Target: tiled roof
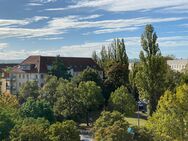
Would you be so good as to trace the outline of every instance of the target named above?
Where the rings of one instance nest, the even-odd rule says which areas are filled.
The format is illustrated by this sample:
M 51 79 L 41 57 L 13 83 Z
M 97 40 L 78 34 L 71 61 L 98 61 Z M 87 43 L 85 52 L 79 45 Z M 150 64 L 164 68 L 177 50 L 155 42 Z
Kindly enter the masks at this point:
M 13 68 L 13 72 L 19 72 L 36 73 L 47 73 L 48 71 L 47 67 L 48 65 L 52 65 L 56 58 L 57 57 L 47 56 L 29 56 L 28 58 L 24 60 L 21 64 Z M 90 58 L 71 57 L 70 57 L 60 57 L 66 68 L 71 68 L 75 71 L 73 72 L 78 72 L 82 71 L 88 67 L 94 68 L 98 70 L 101 70 L 101 68 Z M 22 65 L 29 65 L 27 64 L 31 65 L 31 68 L 32 69 L 23 71 L 20 67 Z

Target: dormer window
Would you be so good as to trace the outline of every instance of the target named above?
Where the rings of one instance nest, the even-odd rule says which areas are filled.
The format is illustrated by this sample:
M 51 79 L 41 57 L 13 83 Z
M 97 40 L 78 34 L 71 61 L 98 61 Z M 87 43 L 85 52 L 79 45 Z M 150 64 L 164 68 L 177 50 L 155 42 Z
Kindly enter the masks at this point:
M 29 64 L 24 64 L 20 65 L 20 67 L 23 71 L 30 70 L 31 70 L 31 65 Z

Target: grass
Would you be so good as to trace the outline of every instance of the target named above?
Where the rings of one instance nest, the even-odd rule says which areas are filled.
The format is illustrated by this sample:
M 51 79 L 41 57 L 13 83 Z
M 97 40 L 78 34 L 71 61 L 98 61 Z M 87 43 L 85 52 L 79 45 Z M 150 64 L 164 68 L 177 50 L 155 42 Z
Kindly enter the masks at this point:
M 130 124 L 134 126 L 138 126 L 138 122 L 137 113 L 136 113 L 131 117 L 126 117 L 126 119 L 128 122 Z M 139 115 L 140 113 L 140 119 L 139 120 L 140 126 L 143 126 L 141 127 L 145 126 L 147 120 L 147 116 L 144 114 L 140 112 Z

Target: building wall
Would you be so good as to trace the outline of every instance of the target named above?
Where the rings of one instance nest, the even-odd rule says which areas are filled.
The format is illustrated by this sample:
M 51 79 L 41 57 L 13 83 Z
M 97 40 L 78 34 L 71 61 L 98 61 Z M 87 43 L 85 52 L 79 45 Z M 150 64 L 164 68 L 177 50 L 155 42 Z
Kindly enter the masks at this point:
M 16 94 L 19 90 L 22 85 L 28 81 L 34 81 L 34 80 L 38 82 L 38 84 L 40 87 L 43 86 L 46 75 L 47 74 L 39 73 L 15 73 L 11 74 L 11 79 L 12 93 L 15 93 Z
M 182 60 L 168 60 L 167 63 L 171 68 L 172 70 L 176 71 L 181 72 L 185 69 L 188 64 L 188 60 L 180 59 Z

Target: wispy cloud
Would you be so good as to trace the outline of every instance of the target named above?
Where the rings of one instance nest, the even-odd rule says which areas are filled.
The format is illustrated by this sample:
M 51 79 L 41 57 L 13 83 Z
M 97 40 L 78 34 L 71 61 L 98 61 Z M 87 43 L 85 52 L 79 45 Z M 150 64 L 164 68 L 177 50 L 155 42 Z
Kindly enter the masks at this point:
M 185 19 L 185 17 L 181 17 L 163 18 L 150 18 L 144 17 L 128 19 L 123 19 L 105 20 L 94 20 L 96 21 L 81 20 L 82 18 L 75 16 L 67 16 L 69 17 L 59 18 L 55 18 L 50 21 L 48 26 L 51 27 L 61 29 L 71 29 L 90 28 L 97 28 L 99 29 L 93 32 L 93 33 L 97 34 L 108 33 L 130 30 L 129 31 L 135 30 L 140 26 L 142 26 L 151 23 L 170 22 L 181 20 Z
M 53 11 L 60 10 L 64 10 L 78 8 L 99 8 L 103 9 L 107 11 L 117 12 L 122 11 L 126 12 L 127 11 L 132 11 L 145 10 L 149 10 L 153 9 L 160 8 L 177 7 L 175 6 L 182 7 L 183 5 L 184 10 L 187 10 L 188 6 L 188 1 L 186 0 L 170 0 L 172 1 L 166 0 L 159 0 L 155 1 L 147 0 L 110 0 L 76 0 L 76 4 L 72 5 L 67 6 L 69 7 L 63 8 L 51 8 L 46 10 Z
M 161 18 L 152 18 L 144 17 L 128 19 L 124 19 L 104 20 L 97 20 L 94 18 L 98 18 L 102 15 L 90 15 L 85 17 L 81 16 L 76 16 L 72 15 L 74 16 L 69 16 L 61 18 L 54 18 L 47 22 L 46 20 L 46 25 L 40 28 L 25 28 L 21 26 L 26 25 L 36 22 L 48 19 L 48 17 L 38 16 L 32 17 L 34 18 L 29 18 L 22 20 L 3 20 L 5 19 L 0 20 L 0 37 L 3 38 L 11 37 L 28 38 L 41 37 L 45 37 L 53 35 L 59 35 L 67 32 L 71 29 L 81 29 L 90 28 L 94 30 L 94 31 L 90 33 L 98 34 L 111 33 L 115 32 L 126 31 L 133 31 L 138 29 L 139 27 L 149 23 L 170 22 L 181 20 L 185 19 L 185 17 L 181 17 Z
M 8 47 L 8 43 L 0 43 L 0 50 L 3 49 L 7 48 Z
M 58 0 L 30 0 L 31 3 L 47 3 L 56 2 Z
M 63 46 L 58 49 L 54 50 L 48 50 L 40 49 L 31 51 L 21 50 L 14 50 L 6 52 L 0 52 L 0 59 L 8 58 L 11 59 L 23 59 L 30 55 L 45 55 L 54 56 L 59 55 L 63 56 L 84 57 L 91 57 L 93 51 L 97 51 L 99 53 L 103 45 L 107 46 L 110 45 L 113 40 L 114 39 L 108 39 L 108 40 L 101 42 L 87 42 L 82 44 L 78 44 L 67 46 Z M 175 56 L 180 58 L 182 57 L 186 58 L 187 57 L 188 49 L 184 49 L 187 48 L 188 41 L 187 40 L 188 36 L 173 36 L 171 37 L 161 37 L 158 39 L 159 45 L 161 50 L 164 55 L 168 55 L 170 53 L 176 55 L 177 51 L 181 53 L 182 56 Z M 140 37 L 124 37 L 127 53 L 129 57 L 130 58 L 138 58 L 141 49 L 140 42 Z
M 30 24 L 36 22 L 47 19 L 49 18 L 45 16 L 35 16 L 31 18 L 27 18 L 22 20 L 8 19 L 0 19 L 0 27 L 5 26 L 20 26 L 21 24 L 21 26 Z

